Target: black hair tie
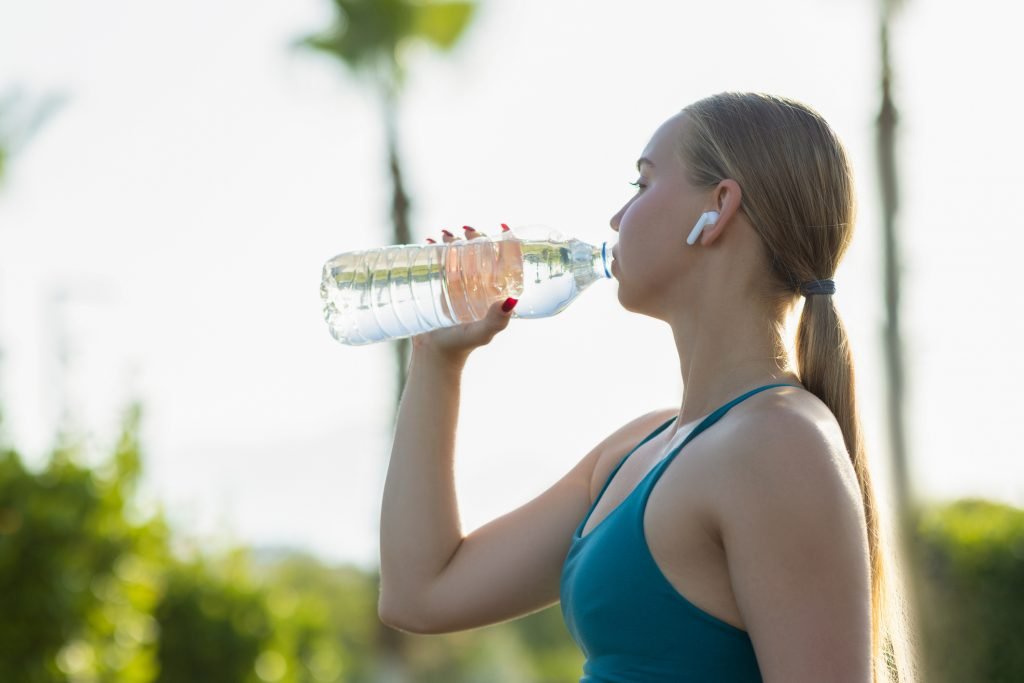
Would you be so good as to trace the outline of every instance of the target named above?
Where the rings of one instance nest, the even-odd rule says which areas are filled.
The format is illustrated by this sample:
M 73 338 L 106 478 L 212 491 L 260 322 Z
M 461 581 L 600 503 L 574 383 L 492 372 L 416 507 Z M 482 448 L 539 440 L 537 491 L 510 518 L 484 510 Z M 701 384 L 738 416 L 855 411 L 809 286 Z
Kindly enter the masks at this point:
M 806 297 L 817 295 L 833 295 L 836 291 L 835 282 L 831 279 L 825 279 L 823 280 L 816 280 L 805 283 L 800 287 L 800 292 Z

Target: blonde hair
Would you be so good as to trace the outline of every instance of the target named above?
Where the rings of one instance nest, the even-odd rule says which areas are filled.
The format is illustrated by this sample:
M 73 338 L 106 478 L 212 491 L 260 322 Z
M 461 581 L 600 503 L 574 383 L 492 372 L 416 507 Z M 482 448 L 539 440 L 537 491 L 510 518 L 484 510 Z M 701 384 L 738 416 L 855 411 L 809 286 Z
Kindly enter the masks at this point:
M 844 147 L 824 119 L 808 106 L 786 98 L 754 93 L 722 93 L 699 101 L 683 109 L 688 121 L 679 152 L 694 184 L 709 189 L 724 179 L 735 179 L 742 191 L 741 208 L 762 240 L 771 259 L 764 290 L 766 302 L 779 322 L 797 301 L 802 283 L 832 277 L 852 239 L 855 216 L 855 203 L 852 173 Z M 901 578 L 895 559 L 897 550 L 886 541 L 870 476 L 856 405 L 854 366 L 848 336 L 831 296 L 807 296 L 797 329 L 796 352 L 800 381 L 827 405 L 838 421 L 858 480 L 866 519 L 871 576 L 871 630 L 873 682 L 877 683 L 914 683 L 918 678 Z M 777 339 L 782 339 L 777 321 Z

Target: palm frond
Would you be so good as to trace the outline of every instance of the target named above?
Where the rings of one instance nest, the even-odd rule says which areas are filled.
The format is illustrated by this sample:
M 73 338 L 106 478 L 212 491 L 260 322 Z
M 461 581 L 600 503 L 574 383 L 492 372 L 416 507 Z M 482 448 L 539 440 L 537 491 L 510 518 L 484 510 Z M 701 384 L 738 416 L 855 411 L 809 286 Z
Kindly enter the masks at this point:
M 414 21 L 411 32 L 412 36 L 422 39 L 442 50 L 450 50 L 464 33 L 477 7 L 475 3 L 459 1 L 450 2 L 427 2 L 415 3 Z

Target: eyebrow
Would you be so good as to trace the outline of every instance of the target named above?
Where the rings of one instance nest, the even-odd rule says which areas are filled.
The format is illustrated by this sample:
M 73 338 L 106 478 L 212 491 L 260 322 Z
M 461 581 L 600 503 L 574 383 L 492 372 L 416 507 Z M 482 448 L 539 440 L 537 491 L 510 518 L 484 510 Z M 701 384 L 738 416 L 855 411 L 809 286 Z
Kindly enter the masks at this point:
M 641 164 L 646 164 L 653 168 L 655 167 L 655 164 L 649 159 L 645 157 L 642 157 L 637 160 L 637 170 L 640 171 Z

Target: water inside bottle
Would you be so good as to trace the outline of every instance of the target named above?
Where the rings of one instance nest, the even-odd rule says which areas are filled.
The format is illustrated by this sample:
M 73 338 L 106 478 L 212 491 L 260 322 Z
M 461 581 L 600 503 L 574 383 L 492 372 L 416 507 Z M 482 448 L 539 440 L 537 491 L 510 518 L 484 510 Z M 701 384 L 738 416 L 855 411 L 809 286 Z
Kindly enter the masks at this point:
M 477 238 L 468 242 L 433 245 L 399 245 L 373 251 L 344 253 L 326 263 L 321 287 L 325 316 L 333 336 L 346 344 L 366 344 L 385 339 L 407 337 L 442 327 L 479 320 L 494 302 L 510 297 L 520 300 L 513 312 L 514 317 L 527 318 L 547 317 L 561 311 L 589 284 L 602 276 L 595 264 L 603 261 L 599 250 L 577 240 L 563 241 Z

